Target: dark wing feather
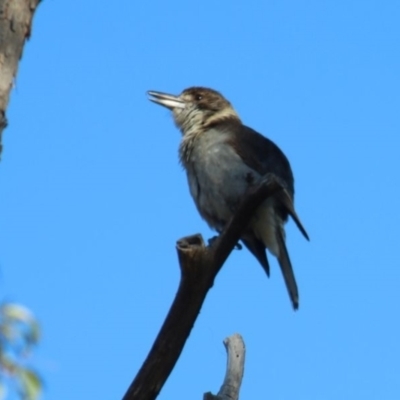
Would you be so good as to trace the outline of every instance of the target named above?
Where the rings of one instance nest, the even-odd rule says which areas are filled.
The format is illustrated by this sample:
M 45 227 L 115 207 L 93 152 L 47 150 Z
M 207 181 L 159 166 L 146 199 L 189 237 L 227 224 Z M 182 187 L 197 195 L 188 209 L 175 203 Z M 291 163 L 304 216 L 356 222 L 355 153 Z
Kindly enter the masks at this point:
M 294 179 L 290 164 L 287 158 L 278 146 L 270 140 L 247 126 L 236 124 L 234 129 L 230 126 L 229 131 L 233 133 L 232 137 L 228 143 L 234 148 L 237 153 L 248 166 L 262 175 L 269 173 L 273 173 L 282 180 L 291 197 L 294 195 Z
M 299 230 L 308 241 L 310 240 L 308 235 L 299 218 L 297 214 L 294 209 L 293 203 L 288 193 L 284 188 L 283 190 L 279 191 L 275 196 L 279 199 L 281 206 L 283 206 L 288 214 L 291 216 Z
M 268 261 L 264 244 L 254 236 L 254 234 L 247 233 L 246 235 L 241 238 L 242 241 L 247 248 L 257 259 L 265 271 L 268 277 L 270 276 L 270 270 Z
M 225 122 L 229 131 L 233 133 L 229 143 L 235 150 L 236 152 L 248 166 L 262 175 L 269 173 L 275 174 L 285 189 L 276 196 L 280 201 L 277 207 L 277 212 L 284 222 L 289 214 L 292 217 L 297 226 L 306 239 L 310 239 L 294 209 L 293 203 L 294 191 L 294 179 L 290 164 L 287 158 L 279 147 L 273 142 L 249 127 L 239 124 L 234 120 Z

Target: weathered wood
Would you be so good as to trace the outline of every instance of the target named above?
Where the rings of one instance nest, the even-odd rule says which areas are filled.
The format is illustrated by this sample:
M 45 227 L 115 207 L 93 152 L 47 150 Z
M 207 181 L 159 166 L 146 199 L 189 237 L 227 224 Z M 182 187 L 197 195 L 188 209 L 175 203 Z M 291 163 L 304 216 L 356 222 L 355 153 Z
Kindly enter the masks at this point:
M 40 0 L 0 0 L 0 157 L 2 152 L 2 134 L 7 125 L 6 110 L 9 100 L 10 92 L 13 86 L 14 79 L 17 73 L 18 63 L 22 55 L 24 43 L 30 36 L 32 24 L 32 18 Z
M 244 372 L 245 354 L 245 347 L 243 339 L 238 333 L 224 339 L 224 344 L 227 351 L 227 367 L 225 377 L 222 385 L 217 395 L 213 395 L 212 393 L 205 393 L 203 399 L 204 400 L 238 400 L 241 385 Z

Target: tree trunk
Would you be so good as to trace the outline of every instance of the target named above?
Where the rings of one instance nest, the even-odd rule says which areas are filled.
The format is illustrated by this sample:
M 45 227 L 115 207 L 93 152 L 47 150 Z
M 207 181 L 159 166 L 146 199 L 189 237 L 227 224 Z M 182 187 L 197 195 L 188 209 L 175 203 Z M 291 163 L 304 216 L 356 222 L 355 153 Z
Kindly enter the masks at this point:
M 30 37 L 33 16 L 40 0 L 0 0 L 0 158 L 2 151 L 2 135 L 3 131 L 7 125 L 6 110 L 9 100 L 10 91 L 13 85 L 13 80 L 16 75 L 19 61 L 22 55 L 23 48 L 26 39 Z

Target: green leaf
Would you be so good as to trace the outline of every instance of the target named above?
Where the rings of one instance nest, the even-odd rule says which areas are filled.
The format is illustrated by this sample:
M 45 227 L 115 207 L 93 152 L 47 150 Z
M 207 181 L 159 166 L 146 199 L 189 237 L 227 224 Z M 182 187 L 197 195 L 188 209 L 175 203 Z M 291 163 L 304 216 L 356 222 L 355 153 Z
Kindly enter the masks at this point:
M 2 305 L 0 310 L 6 320 L 22 323 L 26 325 L 27 329 L 24 333 L 24 337 L 28 345 L 33 345 L 37 343 L 40 337 L 40 328 L 38 323 L 31 312 L 27 308 L 22 306 L 18 304 L 6 303 Z M 8 323 L 3 323 L 3 334 L 11 340 L 14 336 L 16 332 L 10 329 L 7 332 L 7 325 L 11 325 Z
M 25 400 L 37 400 L 41 392 L 42 386 L 41 381 L 39 377 L 34 371 L 26 369 L 21 369 L 18 374 L 20 382 L 22 395 Z
M 2 400 L 6 399 L 7 392 L 7 388 L 3 385 L 4 384 L 0 382 L 0 400 Z
M 17 304 L 10 303 L 6 303 L 1 307 L 1 311 L 5 316 L 5 317 L 18 321 L 29 324 L 32 320 L 34 320 L 33 316 L 29 310 L 27 308 Z

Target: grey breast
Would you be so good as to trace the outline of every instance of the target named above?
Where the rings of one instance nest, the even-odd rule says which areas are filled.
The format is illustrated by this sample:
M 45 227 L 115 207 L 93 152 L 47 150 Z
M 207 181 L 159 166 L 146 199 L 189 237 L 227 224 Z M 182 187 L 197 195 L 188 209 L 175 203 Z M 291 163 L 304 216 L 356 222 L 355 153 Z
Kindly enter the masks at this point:
M 186 167 L 191 194 L 201 215 L 213 228 L 222 229 L 223 225 L 229 220 L 247 189 L 249 185 L 253 183 L 261 177 L 258 173 L 246 165 L 233 149 L 227 142 L 229 135 L 227 132 L 219 131 L 216 129 L 210 129 L 199 136 L 196 140 L 196 144 L 191 153 L 190 159 Z M 250 174 L 252 179 L 248 180 Z

